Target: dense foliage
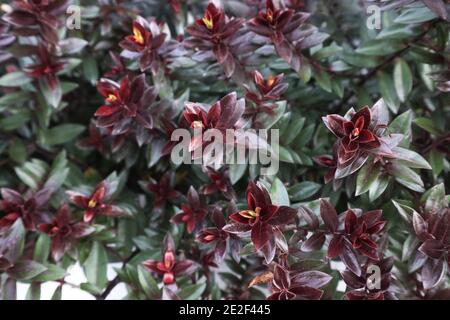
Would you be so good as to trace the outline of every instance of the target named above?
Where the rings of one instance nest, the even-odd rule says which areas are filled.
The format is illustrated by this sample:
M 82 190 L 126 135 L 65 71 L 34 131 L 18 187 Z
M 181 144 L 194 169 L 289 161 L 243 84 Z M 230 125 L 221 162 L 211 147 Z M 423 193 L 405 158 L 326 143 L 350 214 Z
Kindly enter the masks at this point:
M 66 286 L 74 286 L 104 300 L 119 283 L 126 284 L 129 299 L 450 299 L 450 212 L 448 195 L 450 143 L 450 79 L 449 6 L 445 0 L 342 1 L 276 0 L 207 1 L 203 0 L 98 0 L 16 0 L 1 4 L 0 52 L 0 298 L 15 299 L 17 282 L 29 284 L 27 299 L 40 299 L 42 283 L 58 282 L 53 298 L 60 299 Z M 178 128 L 193 130 L 277 129 L 279 170 L 275 175 L 261 175 L 259 164 L 233 163 L 215 167 L 207 163 L 175 164 L 170 158 L 178 143 L 170 138 Z M 88 282 L 77 285 L 65 280 L 74 264 L 82 265 Z M 192 156 L 209 141 L 193 137 L 188 146 Z M 250 141 L 234 142 L 250 150 L 258 138 L 250 136 Z M 107 266 L 115 262 L 115 277 L 107 277 Z

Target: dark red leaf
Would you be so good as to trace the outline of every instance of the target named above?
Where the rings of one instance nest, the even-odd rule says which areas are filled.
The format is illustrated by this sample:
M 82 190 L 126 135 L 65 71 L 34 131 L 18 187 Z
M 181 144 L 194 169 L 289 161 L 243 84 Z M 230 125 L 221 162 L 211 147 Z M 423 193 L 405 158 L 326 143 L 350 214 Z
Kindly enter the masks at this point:
M 328 249 L 327 256 L 331 259 L 335 258 L 341 255 L 343 251 L 344 245 L 344 241 L 345 241 L 344 237 L 343 237 L 339 235 L 335 235 L 331 240 L 329 244 Z
M 351 245 L 345 243 L 343 249 L 342 253 L 340 257 L 342 261 L 350 271 L 351 271 L 357 276 L 361 276 L 362 272 L 362 270 L 357 257 L 354 251 L 352 250 Z
M 277 264 L 276 263 L 274 270 L 274 276 L 273 280 L 277 287 L 281 289 L 282 288 L 287 289 L 290 287 L 291 283 L 290 274 L 289 276 L 289 271 Z
M 320 201 L 320 213 L 323 220 L 325 224 L 329 231 L 333 232 L 337 231 L 337 230 L 339 223 L 337 213 L 334 207 L 328 200 L 322 199 Z
M 329 283 L 332 279 L 333 278 L 329 275 L 323 272 L 317 271 L 306 271 L 295 275 L 292 280 L 293 284 L 293 286 L 299 285 L 300 286 L 305 286 L 315 288 L 320 288 L 324 286 Z
M 280 206 L 269 220 L 264 220 L 268 223 L 275 226 L 276 225 L 284 225 L 288 224 L 293 221 L 296 216 L 297 212 L 296 210 L 286 206 Z
M 295 293 L 297 297 L 301 299 L 314 300 L 319 300 L 321 299 L 323 295 L 323 291 L 319 289 L 309 287 L 305 286 L 293 286 L 295 287 L 291 287 L 290 292 Z
M 428 225 L 424 219 L 416 212 L 414 212 L 412 218 L 413 226 L 417 236 L 423 241 L 424 241 L 429 238 L 428 233 Z
M 301 250 L 304 252 L 309 252 L 316 251 L 321 249 L 325 241 L 325 234 L 322 232 L 316 232 L 304 242 L 301 246 Z
M 298 211 L 303 218 L 306 222 L 310 229 L 313 230 L 317 229 L 319 226 L 319 220 L 317 216 L 308 208 L 304 206 L 300 206 L 298 210 Z
M 445 273 L 445 268 L 444 264 L 447 263 L 442 259 L 434 259 L 428 258 L 424 265 L 423 265 L 421 273 L 423 285 L 426 290 L 430 289 L 434 287 L 443 279 Z
M 256 250 L 260 250 L 262 246 L 268 242 L 272 237 L 273 239 L 273 233 L 272 226 L 266 223 L 260 222 L 259 222 L 252 226 L 251 237 L 252 241 L 255 246 Z
M 419 248 L 419 250 L 431 258 L 438 259 L 440 259 L 444 253 L 445 252 L 445 248 L 441 241 L 433 239 L 427 239 Z
M 250 231 L 252 229 L 249 225 L 238 223 L 233 223 L 233 222 L 224 226 L 222 229 L 223 230 L 229 233 L 235 234 L 239 235 Z

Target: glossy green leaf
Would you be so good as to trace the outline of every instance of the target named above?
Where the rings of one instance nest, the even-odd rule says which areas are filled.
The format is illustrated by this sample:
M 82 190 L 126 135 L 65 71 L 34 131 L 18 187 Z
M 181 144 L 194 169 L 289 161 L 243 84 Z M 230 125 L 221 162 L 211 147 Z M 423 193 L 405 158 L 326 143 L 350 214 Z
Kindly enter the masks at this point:
M 273 204 L 281 206 L 282 205 L 289 206 L 290 202 L 289 200 L 289 196 L 286 188 L 282 182 L 282 181 L 277 178 L 276 178 L 272 184 L 270 192 L 270 196 L 273 203 Z
M 47 234 L 43 233 L 41 234 L 40 234 L 36 242 L 33 257 L 34 260 L 41 263 L 45 263 L 47 261 L 50 251 L 50 247 L 51 241 L 50 237 Z
M 432 134 L 437 136 L 441 135 L 441 131 L 431 119 L 423 117 L 419 117 L 419 118 L 414 119 L 414 123 L 420 127 L 421 128 Z
M 356 187 L 355 196 L 358 196 L 368 191 L 372 186 L 372 184 L 377 183 L 378 178 L 381 174 L 379 167 L 373 166 L 369 164 L 366 164 L 358 171 L 356 183 Z
M 26 294 L 26 300 L 40 300 L 41 294 L 41 284 L 39 283 L 35 283 L 33 282 L 29 287 Z
M 106 251 L 104 247 L 101 243 L 97 241 L 93 243 L 91 250 L 87 259 L 84 264 L 84 268 L 87 280 L 92 284 L 98 286 L 96 287 L 102 288 L 106 285 L 107 279 L 107 263 L 108 261 Z
M 411 71 L 407 63 L 402 59 L 398 59 L 396 63 L 395 62 L 393 77 L 396 91 L 397 95 L 401 102 L 405 102 L 408 96 L 412 89 L 413 84 L 412 75 Z
M 62 124 L 54 127 L 44 132 L 41 139 L 43 144 L 51 146 L 63 144 L 69 142 L 75 138 L 79 135 L 85 130 L 84 126 L 76 124 L 72 124 L 66 123 L 68 124 Z
M 421 7 L 416 7 L 405 10 L 396 18 L 395 18 L 394 22 L 402 24 L 416 24 L 421 23 L 435 19 L 437 16 L 435 13 L 425 6 Z
M 378 83 L 380 92 L 384 100 L 391 111 L 395 114 L 397 113 L 400 106 L 400 102 L 397 96 L 397 94 L 395 90 L 394 82 L 388 74 L 384 72 L 379 72 L 378 77 Z
M 309 198 L 316 194 L 321 188 L 322 186 L 321 184 L 311 181 L 304 181 L 291 186 L 288 190 L 288 192 L 291 200 L 295 202 L 304 200 Z
M 196 300 L 200 298 L 206 287 L 206 283 L 198 283 L 200 284 L 195 284 L 187 286 L 180 290 L 178 294 L 181 299 L 186 300 Z
M 44 265 L 31 260 L 22 260 L 15 263 L 14 266 L 7 270 L 9 276 L 13 277 L 14 279 L 21 280 L 28 280 L 32 279 L 47 270 L 47 269 Z
M 12 72 L 4 74 L 0 79 L 0 86 L 7 87 L 19 87 L 29 83 L 33 80 L 31 78 L 23 72 L 19 71 L 15 71 L 17 72 Z
M 151 299 L 156 299 L 160 298 L 161 294 L 161 293 L 156 281 L 154 280 L 149 271 L 144 269 L 142 266 L 138 266 L 137 272 L 138 271 L 139 282 L 142 289 L 145 293 L 148 298 Z

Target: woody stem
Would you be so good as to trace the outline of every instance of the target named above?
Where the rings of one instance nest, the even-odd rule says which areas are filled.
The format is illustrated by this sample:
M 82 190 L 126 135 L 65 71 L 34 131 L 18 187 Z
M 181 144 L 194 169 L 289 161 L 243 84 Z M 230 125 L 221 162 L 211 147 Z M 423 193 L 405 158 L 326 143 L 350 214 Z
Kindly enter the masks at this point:
M 120 282 L 120 278 L 117 274 L 114 279 L 108 282 L 108 283 L 104 291 L 100 295 L 96 296 L 97 301 L 98 300 L 105 300 L 111 292 Z M 123 260 L 122 269 L 138 254 L 140 253 L 140 249 L 135 249 L 124 261 Z
M 414 38 L 402 49 L 396 52 L 389 57 L 369 72 L 355 84 L 357 89 L 363 85 L 374 76 L 381 70 L 388 66 L 392 61 L 401 56 L 414 44 L 419 41 L 422 40 L 425 35 L 437 24 L 438 20 L 429 25 L 424 31 L 419 34 Z M 355 94 L 357 90 L 352 90 L 347 93 L 338 105 L 333 108 L 333 112 L 338 112 Z

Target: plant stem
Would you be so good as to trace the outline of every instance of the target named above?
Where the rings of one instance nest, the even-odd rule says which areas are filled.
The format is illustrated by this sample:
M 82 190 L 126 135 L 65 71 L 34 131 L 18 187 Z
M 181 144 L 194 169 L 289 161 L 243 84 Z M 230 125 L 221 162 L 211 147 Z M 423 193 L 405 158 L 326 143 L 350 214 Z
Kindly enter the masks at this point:
M 103 293 L 96 297 L 97 300 L 105 300 L 110 293 L 114 288 L 116 286 L 120 283 L 120 278 L 117 274 L 114 279 L 108 282 L 108 283 Z M 135 249 L 131 254 L 129 257 L 124 260 L 122 266 L 122 270 L 137 254 L 141 253 L 139 249 Z
M 438 22 L 436 21 L 429 25 L 427 29 L 423 31 L 414 38 L 402 49 L 393 54 L 369 72 L 359 80 L 356 84 L 356 89 L 363 85 L 374 76 L 381 70 L 388 66 L 394 60 L 402 55 L 414 44 L 423 39 L 423 38 L 435 25 Z M 346 94 L 343 98 L 340 103 L 333 108 L 333 112 L 335 113 L 339 111 L 355 94 L 356 90 L 353 89 Z

